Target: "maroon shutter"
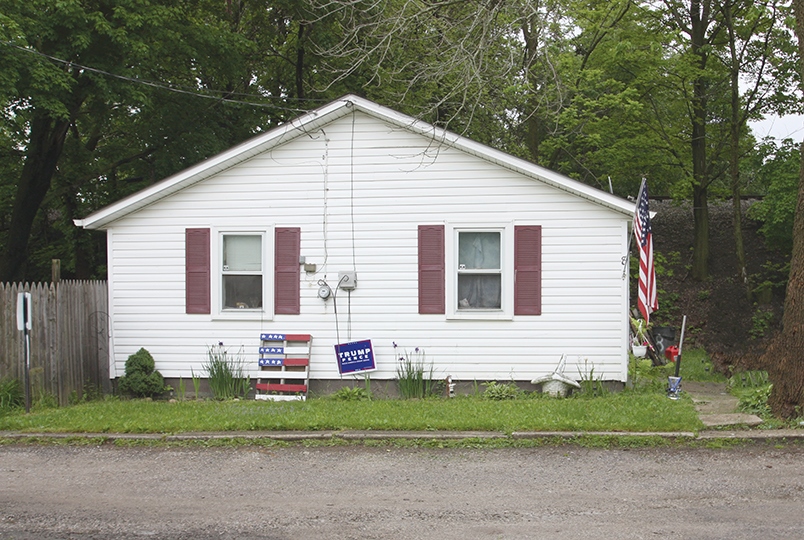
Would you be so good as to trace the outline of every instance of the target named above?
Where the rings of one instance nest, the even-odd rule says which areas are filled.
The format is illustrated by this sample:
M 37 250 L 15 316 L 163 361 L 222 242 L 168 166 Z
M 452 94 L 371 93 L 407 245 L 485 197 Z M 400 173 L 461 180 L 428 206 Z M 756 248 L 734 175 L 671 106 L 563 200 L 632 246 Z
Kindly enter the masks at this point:
M 300 242 L 301 228 L 281 228 L 277 227 L 275 231 L 275 266 L 274 287 L 275 301 L 274 310 L 276 314 L 300 314 Z
M 444 225 L 420 225 L 418 229 L 418 258 L 419 314 L 445 314 L 445 268 Z
M 541 226 L 515 226 L 514 267 L 515 272 L 514 279 L 514 315 L 541 315 Z
M 186 314 L 210 314 L 211 310 L 210 295 L 210 228 L 190 228 L 185 230 L 185 255 L 186 277 L 185 283 L 186 293 Z

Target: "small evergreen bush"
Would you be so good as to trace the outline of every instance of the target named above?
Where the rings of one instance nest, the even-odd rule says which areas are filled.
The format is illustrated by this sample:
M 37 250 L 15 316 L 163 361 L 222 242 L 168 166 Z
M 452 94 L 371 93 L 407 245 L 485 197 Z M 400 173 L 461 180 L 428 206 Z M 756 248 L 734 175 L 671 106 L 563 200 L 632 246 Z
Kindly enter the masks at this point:
M 142 348 L 127 358 L 126 365 L 126 372 L 119 382 L 119 388 L 121 392 L 138 397 L 153 397 L 162 394 L 165 390 L 165 386 L 163 377 L 159 371 L 155 370 L 155 363 L 151 354 L 146 349 Z

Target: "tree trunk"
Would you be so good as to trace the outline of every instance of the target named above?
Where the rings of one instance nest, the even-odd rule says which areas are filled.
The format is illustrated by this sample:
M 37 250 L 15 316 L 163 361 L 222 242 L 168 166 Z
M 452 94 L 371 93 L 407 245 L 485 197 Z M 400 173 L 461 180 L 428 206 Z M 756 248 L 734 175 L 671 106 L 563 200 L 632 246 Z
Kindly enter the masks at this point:
M 694 235 L 692 273 L 692 278 L 697 281 L 705 281 L 709 276 L 709 235 L 707 149 L 706 128 L 708 112 L 707 86 L 704 74 L 708 58 L 705 39 L 709 18 L 708 4 L 701 5 L 700 0 L 692 0 L 690 5 L 691 23 L 691 51 L 697 58 L 699 72 L 693 80 L 692 113 L 692 133 L 691 144 L 693 179 L 693 199 Z
M 781 333 L 776 336 L 762 358 L 768 372 L 773 388 L 768 402 L 774 414 L 783 418 L 794 418 L 804 413 L 804 142 L 802 142 L 797 205 L 795 214 L 793 230 L 793 247 L 790 272 L 785 299 Z M 795 0 L 792 4 L 796 20 L 796 33 L 799 43 L 799 63 L 800 71 L 804 76 L 804 0 Z
M 56 120 L 48 116 L 39 116 L 32 119 L 29 143 L 26 153 L 26 157 L 17 187 L 6 244 L 0 264 L 0 282 L 23 281 L 25 274 L 25 264 L 30 235 L 36 215 L 50 187 L 64 144 L 69 124 L 69 120 Z
M 538 91 L 538 80 L 534 72 L 538 51 L 539 41 L 538 32 L 535 21 L 531 19 L 524 24 L 522 30 L 526 51 L 526 75 L 530 87 L 526 101 L 526 145 L 531 157 L 531 161 L 538 164 L 540 159 L 541 126 L 538 114 L 538 99 L 536 95 Z
M 730 87 L 731 92 L 730 113 L 730 147 L 729 168 L 733 205 L 733 228 L 737 261 L 737 269 L 738 278 L 744 286 L 748 302 L 752 301 L 752 293 L 746 268 L 746 263 L 742 225 L 742 216 L 739 165 L 740 150 L 739 145 L 742 122 L 740 116 L 741 108 L 739 90 L 739 84 L 740 64 L 737 56 L 735 31 L 731 2 L 724 2 L 722 10 L 729 33 L 730 65 Z
M 745 245 L 743 241 L 743 211 L 740 199 L 740 131 L 742 127 L 740 119 L 740 105 L 739 66 L 734 49 L 732 36 L 731 58 L 731 122 L 729 128 L 730 135 L 729 172 L 731 179 L 732 221 L 734 228 L 734 241 L 737 257 L 737 276 L 745 288 L 746 299 L 751 303 L 751 285 L 748 279 L 748 273 L 745 260 Z M 731 4 L 724 9 L 731 29 L 733 24 L 731 18 Z
M 295 69 L 295 77 L 296 97 L 300 100 L 305 100 L 304 79 L 304 75 L 305 61 L 304 63 L 305 52 L 304 43 L 306 38 L 305 31 L 307 29 L 307 25 L 301 22 L 299 25 L 297 39 Z
M 694 230 L 693 257 L 691 273 L 694 280 L 701 281 L 705 280 L 708 276 L 709 244 L 709 224 L 708 201 L 708 193 L 705 186 L 696 185 L 693 185 L 693 210 Z
M 798 197 L 793 230 L 793 247 L 790 272 L 785 299 L 781 333 L 777 335 L 763 356 L 762 360 L 767 369 L 773 388 L 768 402 L 774 414 L 783 418 L 794 418 L 804 413 L 804 144 L 802 142 Z

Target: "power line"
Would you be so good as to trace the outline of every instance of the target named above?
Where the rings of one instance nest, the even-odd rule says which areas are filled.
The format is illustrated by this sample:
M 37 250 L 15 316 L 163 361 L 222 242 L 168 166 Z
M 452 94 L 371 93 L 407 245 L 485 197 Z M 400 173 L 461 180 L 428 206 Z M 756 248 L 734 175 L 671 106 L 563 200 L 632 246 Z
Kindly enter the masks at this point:
M 42 57 L 57 63 L 125 81 L 181 94 L 207 99 L 211 99 L 219 102 L 263 108 L 275 108 L 297 113 L 306 113 L 307 109 L 296 108 L 275 104 L 271 104 L 240 100 L 224 97 L 224 94 L 254 97 L 265 100 L 273 99 L 285 101 L 296 99 L 271 96 L 260 96 L 215 90 L 210 89 L 205 93 L 159 82 L 152 81 L 135 77 L 124 76 L 59 58 L 36 50 L 20 46 L 4 40 L 2 44 L 21 51 Z M 325 102 L 326 100 L 305 99 L 305 101 L 318 101 Z M 221 95 L 209 95 L 216 92 Z

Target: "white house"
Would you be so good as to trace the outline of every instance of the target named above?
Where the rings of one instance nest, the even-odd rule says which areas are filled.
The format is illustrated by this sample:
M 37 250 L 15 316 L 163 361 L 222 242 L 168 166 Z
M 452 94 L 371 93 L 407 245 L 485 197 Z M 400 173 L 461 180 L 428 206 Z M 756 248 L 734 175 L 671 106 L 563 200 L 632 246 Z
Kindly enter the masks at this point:
M 371 380 L 394 380 L 399 356 L 403 351 L 423 350 L 439 378 L 449 376 L 458 381 L 528 381 L 552 372 L 566 354 L 565 376 L 578 380 L 590 376 L 608 381 L 627 381 L 629 340 L 629 283 L 625 266 L 634 204 L 569 178 L 350 94 L 76 221 L 80 227 L 107 230 L 109 299 L 112 323 L 110 377 L 123 376 L 126 358 L 141 347 L 149 349 L 166 379 L 199 374 L 210 346 L 222 341 L 232 353 L 242 347 L 253 376 L 257 377 L 261 333 L 311 334 L 310 367 L 312 391 L 352 377 L 340 375 L 334 345 L 370 339 L 376 364 Z

